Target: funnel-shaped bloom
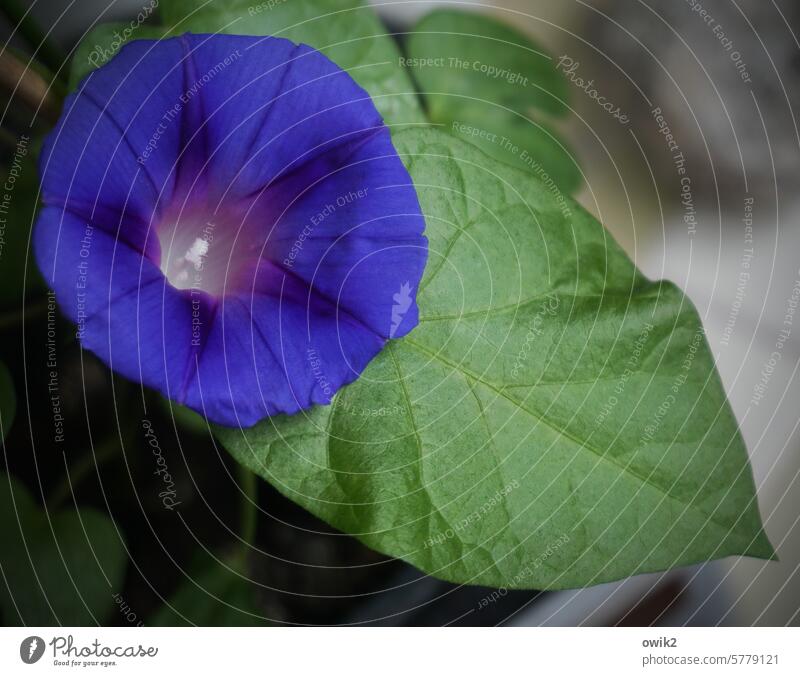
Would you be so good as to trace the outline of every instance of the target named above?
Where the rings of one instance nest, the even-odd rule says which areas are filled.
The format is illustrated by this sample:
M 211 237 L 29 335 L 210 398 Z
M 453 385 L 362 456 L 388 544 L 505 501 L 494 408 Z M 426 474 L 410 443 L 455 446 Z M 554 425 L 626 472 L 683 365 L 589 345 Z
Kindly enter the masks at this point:
M 404 335 L 418 323 L 415 296 L 427 256 L 424 222 L 414 187 L 369 96 L 343 71 L 315 50 L 280 39 L 230 36 L 186 35 L 162 41 L 136 41 L 126 46 L 111 62 L 90 74 L 67 100 L 60 122 L 47 139 L 41 159 L 43 206 L 35 231 L 36 259 L 65 313 L 77 324 L 81 342 L 120 374 L 154 388 L 223 425 L 251 425 L 263 417 L 326 403 L 340 387 L 354 380 L 389 339 Z

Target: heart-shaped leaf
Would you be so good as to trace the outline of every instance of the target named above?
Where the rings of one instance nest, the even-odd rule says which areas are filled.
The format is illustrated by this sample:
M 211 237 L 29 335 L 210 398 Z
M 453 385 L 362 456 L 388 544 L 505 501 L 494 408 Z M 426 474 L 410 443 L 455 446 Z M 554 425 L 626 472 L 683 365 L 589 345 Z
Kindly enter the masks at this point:
M 419 294 L 421 325 L 406 338 L 390 342 L 357 381 L 338 393 L 332 404 L 290 417 L 280 416 L 247 430 L 217 429 L 218 436 L 234 457 L 319 517 L 381 552 L 407 560 L 427 573 L 456 582 L 508 587 L 545 589 L 577 587 L 735 554 L 770 557 L 774 554 L 761 525 L 747 453 L 709 351 L 699 317 L 688 299 L 671 283 L 647 281 L 598 222 L 571 200 L 561 201 L 528 174 L 493 161 L 471 145 L 437 131 L 417 129 L 397 134 L 395 141 L 412 174 L 426 217 L 431 256 Z
M 562 191 L 572 192 L 580 185 L 582 176 L 573 154 L 568 146 L 546 122 L 530 116 L 534 110 L 540 115 L 559 117 L 567 113 L 567 83 L 546 51 L 524 34 L 486 15 L 452 9 L 435 10 L 422 18 L 410 33 L 407 42 L 408 61 L 426 104 L 430 119 L 466 140 L 472 142 L 497 159 L 532 172 L 548 183 L 550 178 Z
M 4 623 L 10 625 L 52 626 L 57 625 L 83 626 L 102 624 L 115 605 L 113 594 L 119 591 L 123 580 L 126 558 L 118 530 L 108 517 L 92 509 L 72 510 L 49 515 L 42 511 L 22 483 L 7 474 L 0 473 L 0 527 L 4 540 L 0 553 L 0 566 L 3 582 L 0 586 L 0 606 Z
M 204 555 L 199 557 L 168 602 L 148 622 L 155 626 L 264 626 L 269 624 L 256 604 L 254 594 L 255 584 L 239 571 L 239 561 L 234 559 L 226 563 Z

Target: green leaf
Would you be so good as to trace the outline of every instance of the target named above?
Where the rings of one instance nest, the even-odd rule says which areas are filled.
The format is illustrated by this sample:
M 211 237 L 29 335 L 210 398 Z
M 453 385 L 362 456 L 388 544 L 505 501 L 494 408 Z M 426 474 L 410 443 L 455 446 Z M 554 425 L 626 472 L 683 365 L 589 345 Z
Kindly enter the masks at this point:
M 66 625 L 87 626 L 102 623 L 115 606 L 113 595 L 122 585 L 126 561 L 124 548 L 115 525 L 107 516 L 92 509 L 71 510 L 48 515 L 40 509 L 22 483 L 7 474 L 0 473 L 0 527 L 4 540 L 0 553 L 0 570 L 2 574 L 0 585 L 0 604 L 4 624 L 41 626 Z
M 76 89 L 81 80 L 92 71 L 110 61 L 126 43 L 136 39 L 157 39 L 163 37 L 165 29 L 159 26 L 149 25 L 137 25 L 129 23 L 108 23 L 101 24 L 90 31 L 77 47 L 70 65 L 69 82 L 69 90 Z
M 263 616 L 263 611 L 256 606 L 254 595 L 254 583 L 237 571 L 239 561 L 232 559 L 228 564 L 204 556 L 197 560 L 186 577 L 168 602 L 150 619 L 149 624 L 156 626 L 262 626 L 270 624 Z
M 408 41 L 408 54 L 413 59 L 438 60 L 430 63 L 412 63 L 412 68 L 433 113 L 456 105 L 449 100 L 453 95 L 484 100 L 520 111 L 533 108 L 558 116 L 567 114 L 567 84 L 547 52 L 526 35 L 484 14 L 447 9 L 432 11 L 421 19 L 411 32 Z
M 322 52 L 352 76 L 369 93 L 386 122 L 391 125 L 424 122 L 424 118 L 410 79 L 400 64 L 400 52 L 371 7 L 364 7 L 360 0 L 278 0 L 274 2 L 255 3 L 250 0 L 233 0 L 222 3 L 203 0 L 162 0 L 160 7 L 162 22 L 172 34 L 180 34 L 188 31 L 206 33 L 218 32 L 245 35 L 271 35 L 310 45 Z
M 13 380 L 5 364 L 0 361 L 0 441 L 4 440 L 10 429 L 13 424 L 16 412 L 16 398 Z
M 542 123 L 535 122 L 520 115 L 496 109 L 490 112 L 480 105 L 468 105 L 452 111 L 457 116 L 452 119 L 443 117 L 438 120 L 450 133 L 475 145 L 495 159 L 532 173 L 553 189 L 571 194 L 579 187 L 582 181 L 582 175 L 572 151 L 553 129 Z
M 559 117 L 567 113 L 567 83 L 549 55 L 527 36 L 483 14 L 446 9 L 435 11 L 423 17 L 410 33 L 407 45 L 410 66 L 424 98 L 430 119 L 454 132 L 460 127 L 469 127 L 471 132 L 457 134 L 472 142 L 497 159 L 540 175 L 545 172 L 566 192 L 573 192 L 581 184 L 581 173 L 569 148 L 546 123 L 530 116 L 532 112 Z
M 172 420 L 177 428 L 188 433 L 203 436 L 207 436 L 209 432 L 209 423 L 202 415 L 184 406 L 178 404 L 164 397 L 160 397 L 160 403 L 165 416 Z
M 761 526 L 747 453 L 718 376 L 698 316 L 688 299 L 673 284 L 646 280 L 598 222 L 571 200 L 562 201 L 529 175 L 491 160 L 472 146 L 432 129 L 400 132 L 394 139 L 413 176 L 426 217 L 431 256 L 419 294 L 421 323 L 407 338 L 390 342 L 356 382 L 339 392 L 331 405 L 291 417 L 280 416 L 247 430 L 217 429 L 218 436 L 234 457 L 314 514 L 379 551 L 405 560 L 432 575 L 459 583 L 542 589 L 579 587 L 738 553 L 769 558 L 774 554 Z

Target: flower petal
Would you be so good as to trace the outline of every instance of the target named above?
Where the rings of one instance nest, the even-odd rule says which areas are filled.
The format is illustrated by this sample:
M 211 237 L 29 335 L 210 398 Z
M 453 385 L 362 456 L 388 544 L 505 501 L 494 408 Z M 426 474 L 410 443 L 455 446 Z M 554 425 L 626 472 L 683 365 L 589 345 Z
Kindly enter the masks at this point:
M 349 75 L 313 49 L 281 39 L 234 36 L 185 35 L 171 40 L 130 42 L 110 63 L 91 74 L 68 100 L 60 122 L 49 137 L 42 158 L 44 206 L 34 235 L 37 260 L 68 316 L 78 323 L 82 343 L 124 376 L 136 379 L 224 425 L 252 425 L 263 417 L 327 403 L 340 387 L 355 380 L 388 339 L 405 335 L 418 323 L 415 296 L 428 254 L 423 219 L 414 187 L 371 100 Z

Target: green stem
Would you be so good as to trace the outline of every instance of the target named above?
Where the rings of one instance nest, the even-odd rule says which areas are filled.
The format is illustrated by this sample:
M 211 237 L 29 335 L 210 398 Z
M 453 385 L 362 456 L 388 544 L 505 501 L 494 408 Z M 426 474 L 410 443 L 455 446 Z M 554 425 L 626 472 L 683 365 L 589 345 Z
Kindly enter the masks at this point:
M 257 530 L 258 507 L 257 503 L 258 495 L 258 477 L 241 463 L 238 470 L 240 487 L 242 491 L 240 523 L 240 535 L 242 542 L 241 557 L 243 561 L 248 551 L 255 541 Z
M 66 58 L 63 52 L 50 41 L 47 36 L 32 18 L 32 14 L 19 0 L 0 0 L 0 10 L 7 18 L 12 26 L 16 27 L 18 32 L 24 39 L 37 53 L 41 59 L 53 72 L 62 73 Z

